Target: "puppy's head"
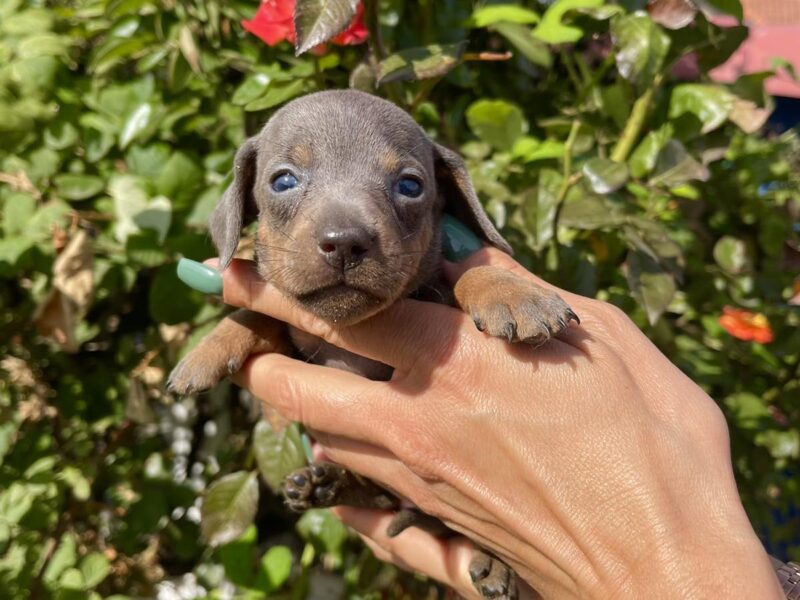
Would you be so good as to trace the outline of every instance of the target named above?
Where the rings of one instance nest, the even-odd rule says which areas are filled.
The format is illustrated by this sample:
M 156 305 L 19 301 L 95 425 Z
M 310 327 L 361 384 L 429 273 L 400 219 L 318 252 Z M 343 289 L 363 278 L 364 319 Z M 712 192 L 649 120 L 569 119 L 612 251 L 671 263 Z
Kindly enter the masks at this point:
M 440 260 L 440 221 L 443 210 L 453 214 L 484 239 L 506 251 L 510 250 L 481 208 L 460 156 L 432 142 L 412 119 L 394 104 L 368 94 L 354 91 L 331 91 L 312 94 L 293 101 L 277 112 L 258 135 L 246 141 L 236 154 L 233 181 L 211 217 L 210 231 L 224 269 L 231 261 L 244 225 L 258 218 L 256 256 L 260 274 L 315 314 L 329 321 L 345 325 L 360 321 L 420 287 L 434 276 Z

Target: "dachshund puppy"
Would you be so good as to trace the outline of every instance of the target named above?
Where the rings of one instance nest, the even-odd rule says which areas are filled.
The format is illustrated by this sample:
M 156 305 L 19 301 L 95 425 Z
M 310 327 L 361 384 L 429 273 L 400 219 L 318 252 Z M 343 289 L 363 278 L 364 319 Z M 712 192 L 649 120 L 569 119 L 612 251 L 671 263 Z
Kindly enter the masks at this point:
M 210 233 L 220 255 L 220 270 L 228 267 L 236 250 L 243 226 L 257 219 L 256 258 L 258 273 L 307 310 L 337 326 L 345 327 L 369 318 L 404 296 L 457 305 L 470 314 L 479 330 L 508 340 L 540 346 L 579 318 L 558 295 L 495 266 L 471 268 L 451 290 L 440 276 L 442 215 L 449 212 L 491 245 L 512 252 L 483 210 L 460 156 L 430 140 L 409 115 L 390 102 L 365 93 L 350 90 L 321 92 L 298 98 L 277 111 L 258 135 L 247 140 L 236 154 L 233 181 L 211 216 Z M 168 387 L 182 395 L 206 390 L 239 369 L 251 353 L 278 352 L 296 355 L 314 363 L 345 369 L 375 380 L 391 379 L 391 367 L 353 354 L 257 313 L 241 310 L 225 318 L 172 372 Z M 341 505 L 398 510 L 389 532 L 393 535 L 412 525 L 443 533 L 447 529 L 435 518 L 401 507 L 395 494 L 332 463 L 316 463 L 287 476 L 283 489 L 288 506 L 294 510 Z M 479 549 L 469 569 L 473 581 L 484 598 L 516 598 L 516 576 L 503 562 Z

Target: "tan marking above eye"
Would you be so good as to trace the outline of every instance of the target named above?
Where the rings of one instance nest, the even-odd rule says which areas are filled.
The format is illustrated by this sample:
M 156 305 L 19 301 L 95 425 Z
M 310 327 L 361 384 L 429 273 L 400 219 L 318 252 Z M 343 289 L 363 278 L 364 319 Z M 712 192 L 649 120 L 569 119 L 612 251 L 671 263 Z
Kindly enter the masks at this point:
M 384 171 L 392 173 L 399 169 L 401 162 L 400 156 L 392 149 L 387 149 L 380 152 L 377 157 L 378 162 L 380 166 Z
M 291 148 L 288 155 L 291 162 L 301 167 L 307 167 L 311 165 L 313 158 L 313 153 L 311 147 L 307 145 L 298 145 Z

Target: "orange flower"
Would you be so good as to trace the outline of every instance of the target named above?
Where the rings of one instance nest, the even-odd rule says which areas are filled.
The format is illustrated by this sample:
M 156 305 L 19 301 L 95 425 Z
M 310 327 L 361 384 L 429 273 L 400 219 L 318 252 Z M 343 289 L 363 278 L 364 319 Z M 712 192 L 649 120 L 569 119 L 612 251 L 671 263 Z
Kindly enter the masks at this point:
M 774 335 L 766 316 L 762 314 L 727 306 L 723 308 L 723 314 L 719 319 L 720 325 L 732 336 L 745 341 L 754 341 L 761 344 L 767 344 L 774 340 Z
M 296 35 L 293 18 L 296 0 L 263 0 L 252 20 L 242 20 L 242 25 L 246 30 L 255 35 L 271 46 L 275 45 L 285 40 L 295 43 Z M 359 4 L 357 12 L 349 26 L 341 33 L 330 40 L 333 44 L 344 45 L 353 45 L 362 43 L 369 37 L 363 18 L 363 5 Z

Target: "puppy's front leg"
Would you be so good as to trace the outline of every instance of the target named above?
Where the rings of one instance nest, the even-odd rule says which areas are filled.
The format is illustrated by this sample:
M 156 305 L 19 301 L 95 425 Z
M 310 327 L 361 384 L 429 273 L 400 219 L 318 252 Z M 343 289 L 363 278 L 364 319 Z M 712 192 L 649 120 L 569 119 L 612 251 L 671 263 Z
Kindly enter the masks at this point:
M 238 371 L 250 354 L 263 353 L 288 353 L 290 349 L 285 324 L 259 313 L 246 310 L 238 310 L 225 318 L 175 367 L 169 377 L 167 384 L 168 389 L 182 395 L 200 392 L 211 388 L 224 378 Z
M 504 338 L 511 342 L 523 342 L 538 346 L 567 328 L 572 320 L 580 323 L 579 318 L 558 294 L 502 268 L 494 266 L 480 266 L 469 270 L 459 279 L 454 290 L 458 305 L 471 316 L 478 329 L 496 337 Z

